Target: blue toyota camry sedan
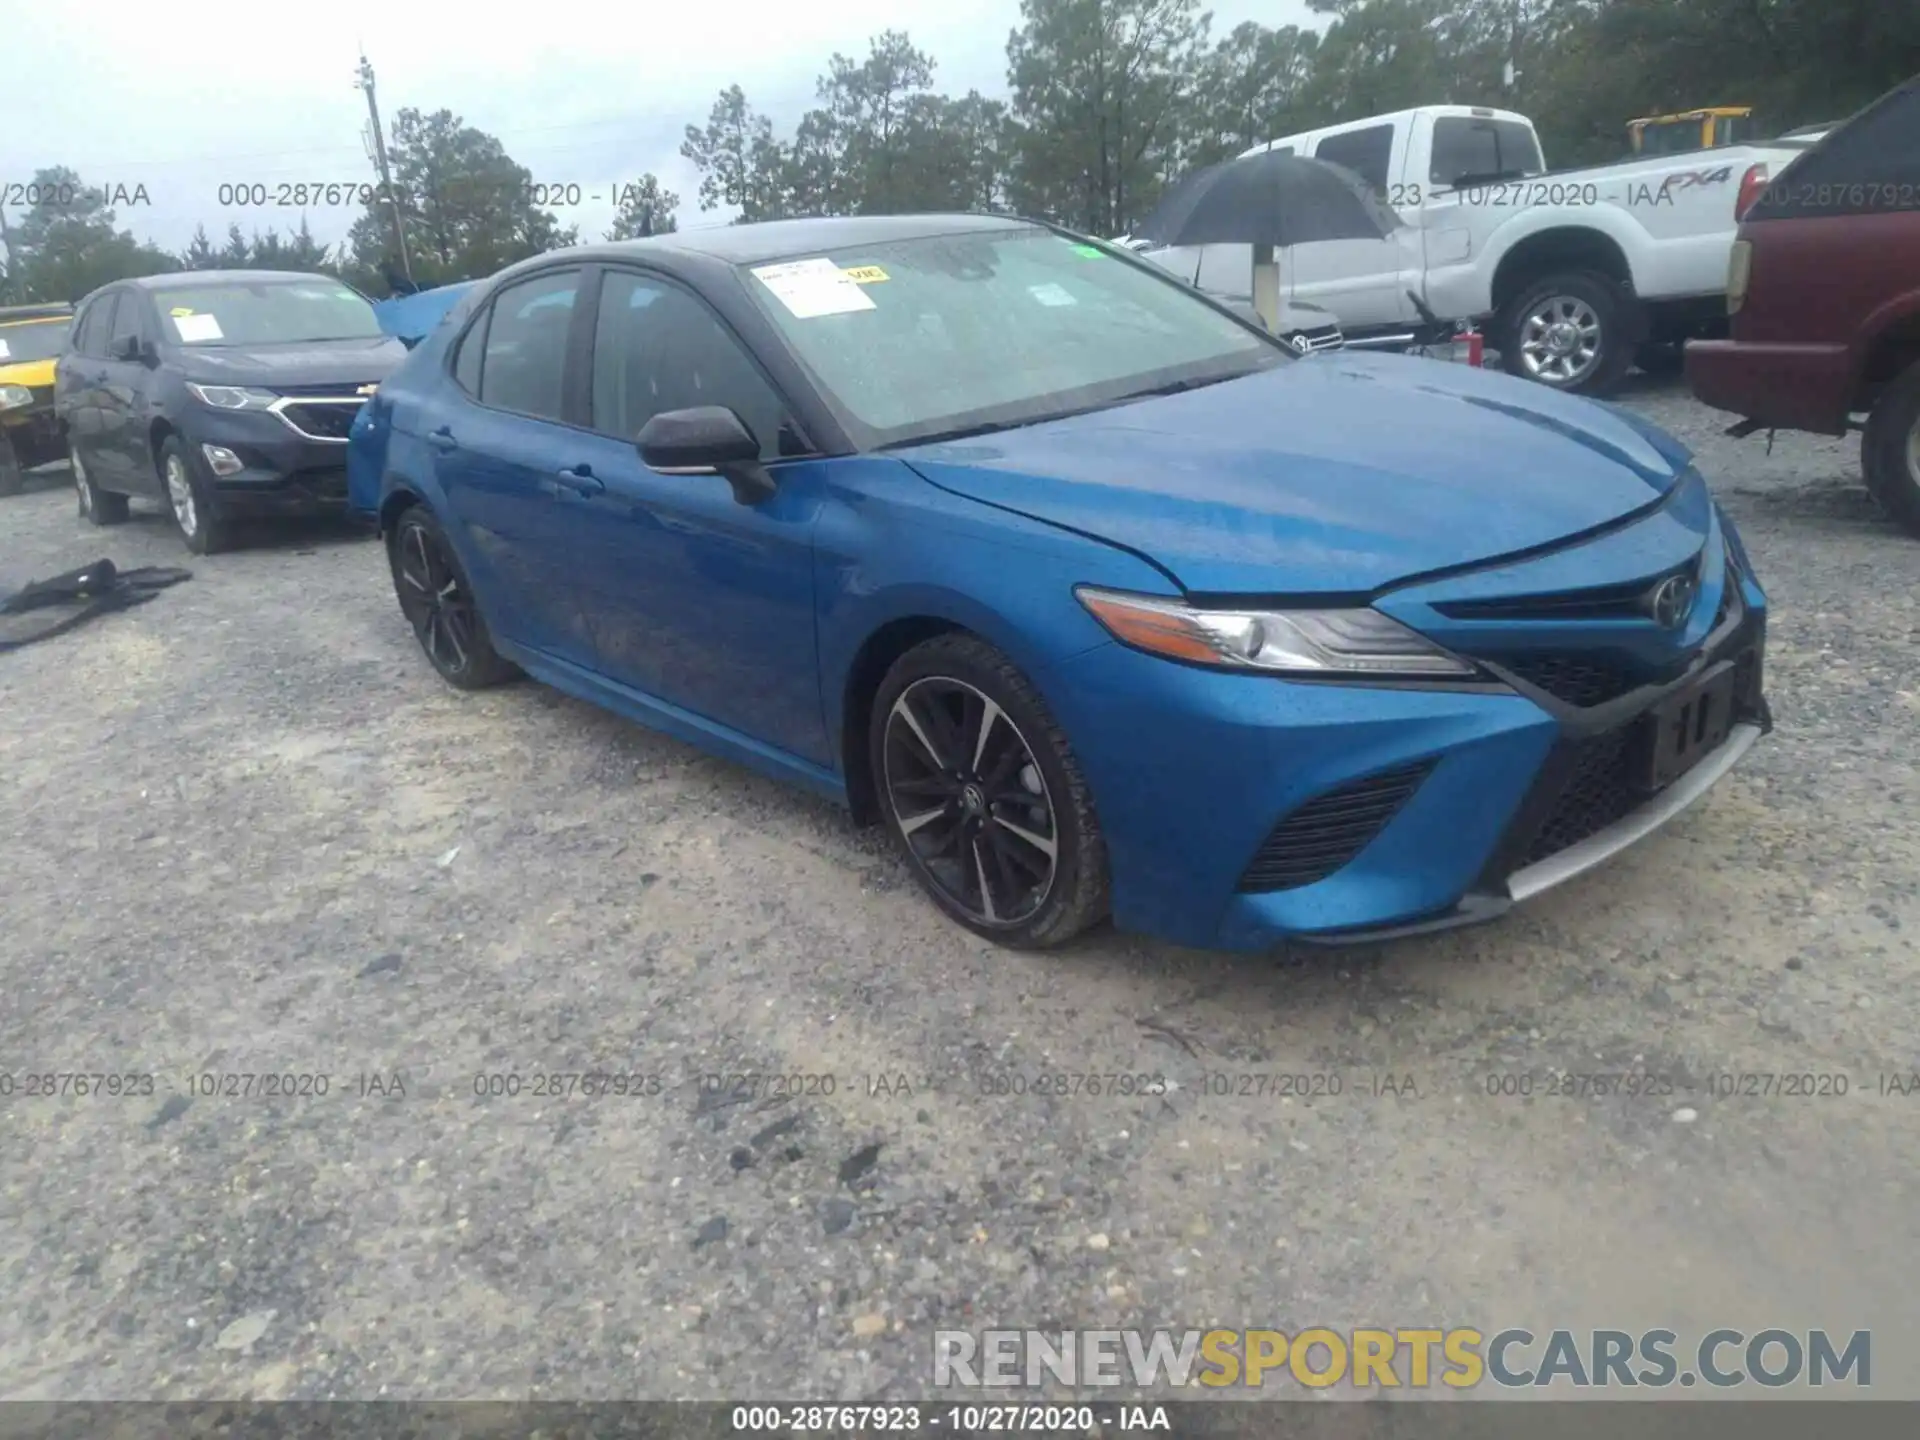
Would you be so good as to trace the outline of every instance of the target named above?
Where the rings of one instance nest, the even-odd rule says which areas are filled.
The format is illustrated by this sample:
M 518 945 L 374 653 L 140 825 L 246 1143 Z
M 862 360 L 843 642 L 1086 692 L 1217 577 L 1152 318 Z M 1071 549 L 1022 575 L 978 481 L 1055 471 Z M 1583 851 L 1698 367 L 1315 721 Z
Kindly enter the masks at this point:
M 1051 947 L 1100 921 L 1198 946 L 1252 949 L 1287 938 L 1351 943 L 1485 919 L 1607 859 L 1702 797 L 1771 726 L 1761 680 L 1766 604 L 1737 535 L 1679 443 L 1624 412 L 1482 371 L 1417 359 L 1293 352 L 1151 264 L 1040 224 L 981 215 L 803 220 L 722 228 L 543 254 L 475 286 L 364 407 L 352 436 L 353 487 L 379 515 L 400 608 L 443 679 L 470 690 L 524 674 L 845 804 L 888 829 L 933 901 L 963 926 L 1010 946 Z

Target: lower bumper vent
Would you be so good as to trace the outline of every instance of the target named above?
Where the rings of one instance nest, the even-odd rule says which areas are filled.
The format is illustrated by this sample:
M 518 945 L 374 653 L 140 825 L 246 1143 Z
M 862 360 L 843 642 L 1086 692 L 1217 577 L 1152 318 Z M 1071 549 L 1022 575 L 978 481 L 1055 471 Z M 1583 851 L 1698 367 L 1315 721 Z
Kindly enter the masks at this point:
M 1237 884 L 1238 893 L 1265 893 L 1299 888 L 1325 879 L 1350 862 L 1410 799 L 1437 763 L 1430 758 L 1356 780 L 1307 801 L 1279 822 L 1255 855 Z

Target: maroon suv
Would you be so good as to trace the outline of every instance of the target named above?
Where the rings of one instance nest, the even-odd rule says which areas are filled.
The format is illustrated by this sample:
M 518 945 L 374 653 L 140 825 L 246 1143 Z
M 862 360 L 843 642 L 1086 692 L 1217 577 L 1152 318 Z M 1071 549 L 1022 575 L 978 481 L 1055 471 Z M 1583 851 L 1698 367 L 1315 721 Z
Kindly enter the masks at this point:
M 1867 486 L 1890 515 L 1911 532 L 1920 536 L 1920 76 L 1870 105 L 1791 163 L 1745 212 L 1733 251 L 1729 284 L 1730 340 L 1690 342 L 1686 351 L 1687 377 L 1699 400 L 1744 417 L 1734 434 L 1784 427 L 1840 436 L 1856 426 L 1853 417 L 1866 412 L 1862 457 Z

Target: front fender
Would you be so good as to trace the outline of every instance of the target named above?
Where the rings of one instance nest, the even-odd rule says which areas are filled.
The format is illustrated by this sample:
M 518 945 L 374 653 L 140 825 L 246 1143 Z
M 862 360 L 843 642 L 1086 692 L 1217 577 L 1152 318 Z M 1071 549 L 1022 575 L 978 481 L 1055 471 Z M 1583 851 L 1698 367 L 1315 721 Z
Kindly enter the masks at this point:
M 822 688 L 829 734 L 842 735 L 848 684 L 871 644 L 902 622 L 931 621 L 972 631 L 1006 654 L 1052 704 L 1053 673 L 1062 662 L 1112 640 L 1072 595 L 1076 584 L 1090 584 L 1164 594 L 1177 593 L 1162 574 L 1132 555 L 1099 541 L 941 490 L 897 460 L 861 456 L 837 463 L 834 481 L 840 503 L 825 505 L 815 537 L 815 575 Z

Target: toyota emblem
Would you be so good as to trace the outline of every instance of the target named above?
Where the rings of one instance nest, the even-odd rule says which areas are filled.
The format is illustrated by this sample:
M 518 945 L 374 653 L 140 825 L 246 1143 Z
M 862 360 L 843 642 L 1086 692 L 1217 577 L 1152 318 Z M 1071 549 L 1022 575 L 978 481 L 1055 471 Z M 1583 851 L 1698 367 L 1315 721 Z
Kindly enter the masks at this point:
M 1692 610 L 1696 594 L 1694 580 L 1689 575 L 1674 575 L 1663 580 L 1653 587 L 1646 598 L 1646 609 L 1651 618 L 1665 629 L 1673 630 L 1683 626 Z

